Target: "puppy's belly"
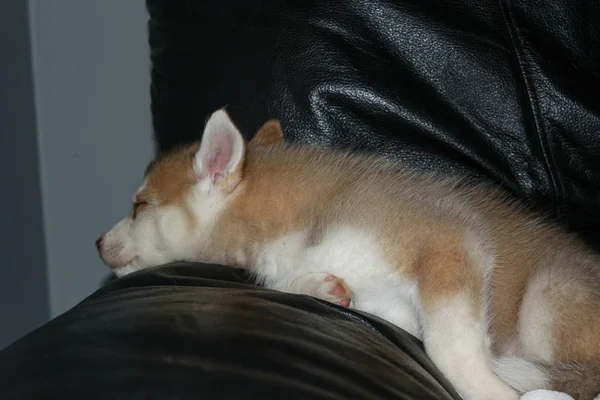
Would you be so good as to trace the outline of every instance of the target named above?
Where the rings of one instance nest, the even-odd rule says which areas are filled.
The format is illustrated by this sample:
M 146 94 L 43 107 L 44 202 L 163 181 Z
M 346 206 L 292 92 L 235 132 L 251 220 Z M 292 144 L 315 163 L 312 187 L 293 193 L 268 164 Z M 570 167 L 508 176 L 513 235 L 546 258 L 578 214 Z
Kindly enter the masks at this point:
M 376 238 L 368 232 L 356 228 L 342 227 L 328 232 L 318 244 L 307 247 L 306 232 L 299 232 L 279 238 L 264 248 L 259 260 L 257 272 L 263 278 L 267 286 L 279 290 L 286 291 L 296 277 L 315 272 L 327 272 L 343 279 L 353 294 L 352 301 L 355 309 L 373 314 L 402 328 L 417 337 L 421 338 L 418 318 L 419 302 L 416 282 L 407 279 L 386 259 Z

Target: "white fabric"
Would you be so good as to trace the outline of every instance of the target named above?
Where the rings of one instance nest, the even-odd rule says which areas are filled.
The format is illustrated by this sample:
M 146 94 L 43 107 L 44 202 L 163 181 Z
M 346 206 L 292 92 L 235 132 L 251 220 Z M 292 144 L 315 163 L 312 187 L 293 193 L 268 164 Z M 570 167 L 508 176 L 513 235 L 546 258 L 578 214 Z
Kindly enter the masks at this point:
M 521 400 L 575 400 L 570 395 L 560 392 L 548 390 L 535 390 L 524 394 L 521 398 Z
M 555 391 L 547 390 L 535 390 L 524 394 L 521 398 L 521 400 L 575 400 L 571 396 L 565 393 Z M 600 394 L 594 399 L 596 400 L 600 400 Z

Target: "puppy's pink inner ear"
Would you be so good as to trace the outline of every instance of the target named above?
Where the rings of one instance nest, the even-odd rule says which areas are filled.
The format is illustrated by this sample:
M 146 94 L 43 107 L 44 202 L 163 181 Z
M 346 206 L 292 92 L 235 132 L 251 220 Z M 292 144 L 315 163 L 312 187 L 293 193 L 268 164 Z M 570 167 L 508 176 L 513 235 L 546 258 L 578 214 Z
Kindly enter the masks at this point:
M 227 174 L 227 167 L 233 155 L 233 143 L 232 138 L 228 135 L 219 135 L 221 136 L 216 136 L 211 144 L 206 161 L 205 166 L 213 184 L 223 177 Z

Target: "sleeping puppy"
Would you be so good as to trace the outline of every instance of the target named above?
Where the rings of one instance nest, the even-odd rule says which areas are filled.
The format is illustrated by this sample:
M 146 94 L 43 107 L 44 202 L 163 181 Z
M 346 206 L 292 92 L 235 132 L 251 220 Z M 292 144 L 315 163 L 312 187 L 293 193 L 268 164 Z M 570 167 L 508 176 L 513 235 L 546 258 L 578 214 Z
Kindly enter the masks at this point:
M 248 144 L 223 109 L 214 112 L 206 124 L 201 142 L 163 154 L 148 167 L 143 183 L 134 195 L 132 212 L 96 242 L 102 259 L 120 276 L 151 266 L 179 260 L 207 262 L 249 268 L 263 285 L 273 289 L 308 295 L 377 315 L 395 324 L 421 339 L 429 356 L 466 400 L 515 400 L 523 392 L 536 389 L 550 389 L 567 392 L 578 399 L 592 399 L 600 390 L 600 257 L 584 246 L 580 240 L 518 206 L 497 189 L 469 185 L 459 180 L 423 174 L 373 156 L 285 144 L 279 123 L 269 120 Z

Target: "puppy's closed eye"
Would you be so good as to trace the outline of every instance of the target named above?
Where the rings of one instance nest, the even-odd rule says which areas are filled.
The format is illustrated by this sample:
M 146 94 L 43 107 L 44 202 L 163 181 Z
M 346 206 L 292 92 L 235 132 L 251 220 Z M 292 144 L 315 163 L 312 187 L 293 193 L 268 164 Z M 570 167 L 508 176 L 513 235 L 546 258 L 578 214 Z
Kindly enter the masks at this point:
M 145 201 L 135 201 L 133 205 L 133 209 L 132 218 L 134 219 L 137 217 L 138 213 L 142 211 L 145 207 L 149 205 L 149 203 Z

